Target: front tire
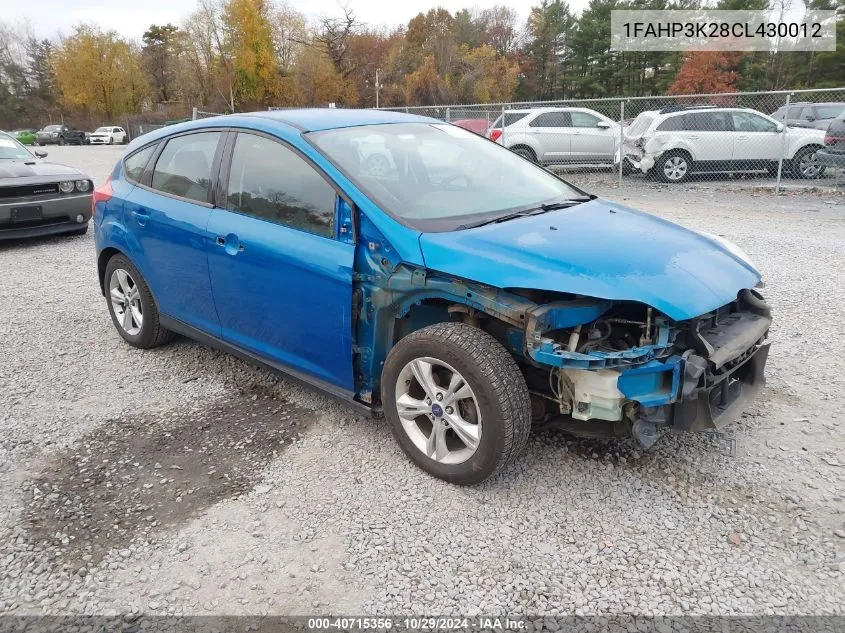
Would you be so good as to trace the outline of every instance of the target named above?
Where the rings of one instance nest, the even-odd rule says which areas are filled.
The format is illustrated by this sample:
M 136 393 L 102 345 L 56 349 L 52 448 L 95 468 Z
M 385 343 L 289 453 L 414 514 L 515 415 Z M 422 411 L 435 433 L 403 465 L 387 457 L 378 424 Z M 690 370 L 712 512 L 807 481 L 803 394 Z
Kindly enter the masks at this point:
M 104 282 L 108 307 L 114 326 L 125 341 L 134 347 L 145 349 L 161 345 L 172 339 L 173 333 L 160 326 L 159 312 L 148 286 L 140 273 L 128 259 L 122 255 L 115 255 L 108 261 L 105 272 Z
M 687 153 L 680 151 L 670 151 L 663 154 L 654 165 L 654 172 L 658 178 L 664 182 L 675 184 L 686 181 L 689 177 L 692 167 L 692 161 Z
M 795 157 L 790 162 L 790 172 L 796 177 L 804 179 L 814 179 L 819 178 L 825 173 L 825 166 L 821 165 L 816 154 L 818 147 L 804 147 L 796 153 Z
M 382 400 L 386 417 L 401 448 L 412 461 L 431 475 L 458 485 L 475 485 L 493 475 L 514 458 L 525 445 L 531 428 L 529 395 L 525 380 L 513 358 L 497 340 L 482 330 L 462 323 L 448 322 L 425 327 L 401 339 L 389 353 L 382 374 Z

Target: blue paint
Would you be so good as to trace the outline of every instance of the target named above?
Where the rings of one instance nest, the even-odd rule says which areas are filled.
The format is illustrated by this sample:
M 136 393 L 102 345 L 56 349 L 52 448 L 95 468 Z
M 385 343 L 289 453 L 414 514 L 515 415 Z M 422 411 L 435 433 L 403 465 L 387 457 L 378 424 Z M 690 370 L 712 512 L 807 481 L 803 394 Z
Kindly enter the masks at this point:
M 741 289 L 754 287 L 760 280 L 759 273 L 705 236 L 646 213 L 604 200 L 597 199 L 571 208 L 463 231 L 424 234 L 420 239 L 426 264 L 430 268 L 500 288 L 535 288 L 618 301 L 626 300 L 644 302 L 676 320 L 690 319 L 730 303 Z
M 675 355 L 664 361 L 652 361 L 646 364 L 623 371 L 618 379 L 617 388 L 629 399 L 637 401 L 643 406 L 648 407 L 662 406 L 676 401 L 679 395 L 681 374 L 683 367 L 683 362 L 680 356 Z
M 98 204 L 95 226 L 98 253 L 113 248 L 125 254 L 142 272 L 162 313 L 249 352 L 345 390 L 368 403 L 378 389 L 384 360 L 398 336 L 449 318 L 448 306 L 460 305 L 503 322 L 502 339 L 514 355 L 539 366 L 593 369 L 612 367 L 623 369 L 618 386 L 627 397 L 652 407 L 671 402 L 677 396 L 683 362 L 673 355 L 674 321 L 689 319 L 733 302 L 741 289 L 754 287 L 761 278 L 758 272 L 712 240 L 656 217 L 600 199 L 565 209 L 462 231 L 423 234 L 394 220 L 380 209 L 308 141 L 306 131 L 389 123 L 442 123 L 433 119 L 382 111 L 310 109 L 233 115 L 170 126 L 133 140 L 126 154 L 170 135 L 193 130 L 252 130 L 273 136 L 308 157 L 339 192 L 335 207 L 335 236 L 317 236 L 252 217 L 167 196 L 127 181 L 119 163 L 112 174 L 112 200 Z M 621 301 L 636 301 L 654 307 L 655 343 L 616 352 L 570 352 L 548 333 L 594 322 Z M 561 293 L 554 302 L 540 306 L 516 292 L 519 288 Z

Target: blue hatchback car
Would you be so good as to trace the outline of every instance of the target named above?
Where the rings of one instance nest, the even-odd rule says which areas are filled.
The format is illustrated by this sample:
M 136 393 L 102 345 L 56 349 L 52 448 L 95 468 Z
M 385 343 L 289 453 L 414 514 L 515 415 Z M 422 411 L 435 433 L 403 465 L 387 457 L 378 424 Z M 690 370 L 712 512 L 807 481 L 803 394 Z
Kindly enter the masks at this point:
M 665 431 L 715 428 L 735 418 L 764 381 L 771 311 L 756 289 L 762 277 L 742 251 L 722 238 L 694 232 L 642 212 L 592 196 L 498 145 L 465 130 L 434 119 L 384 111 L 308 109 L 233 115 L 173 125 L 135 140 L 93 199 L 99 279 L 116 330 L 130 345 L 150 349 L 179 333 L 288 374 L 367 410 L 384 412 L 403 451 L 426 472 L 458 484 L 477 484 L 505 465 L 524 445 L 533 424 L 553 424 L 580 436 L 632 436 L 648 447 Z

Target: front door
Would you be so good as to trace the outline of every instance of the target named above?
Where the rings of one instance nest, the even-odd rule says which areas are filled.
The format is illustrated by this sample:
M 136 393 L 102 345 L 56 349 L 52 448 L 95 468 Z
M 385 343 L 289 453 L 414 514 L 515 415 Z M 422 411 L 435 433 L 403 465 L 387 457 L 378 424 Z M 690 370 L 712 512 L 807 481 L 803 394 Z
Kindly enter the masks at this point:
M 219 141 L 223 135 L 218 131 L 192 133 L 174 137 L 167 141 L 156 162 L 149 182 L 134 187 L 127 197 L 125 205 L 126 222 L 139 244 L 136 263 L 147 280 L 162 313 L 215 336 L 219 335 L 219 325 L 213 301 L 207 261 L 207 250 L 210 239 L 207 226 L 211 211 L 211 185 Z
M 617 126 L 597 127 L 602 120 L 593 114 L 580 111 L 570 111 L 571 121 L 571 160 L 578 162 L 612 162 L 614 157 L 619 137 L 619 131 Z
M 282 142 L 263 135 L 241 132 L 235 137 L 227 180 L 224 175 L 226 207 L 213 209 L 208 226 L 214 241 L 208 256 L 211 282 L 223 340 L 271 361 L 349 392 L 353 391 L 351 306 L 354 245 L 341 240 L 337 227 L 338 196 L 336 190 L 310 162 Z
M 734 129 L 736 130 L 733 159 L 739 168 L 755 168 L 761 161 L 770 162 L 778 160 L 780 155 L 782 144 L 782 133 L 778 132 L 776 123 L 755 113 L 734 111 L 732 115 Z

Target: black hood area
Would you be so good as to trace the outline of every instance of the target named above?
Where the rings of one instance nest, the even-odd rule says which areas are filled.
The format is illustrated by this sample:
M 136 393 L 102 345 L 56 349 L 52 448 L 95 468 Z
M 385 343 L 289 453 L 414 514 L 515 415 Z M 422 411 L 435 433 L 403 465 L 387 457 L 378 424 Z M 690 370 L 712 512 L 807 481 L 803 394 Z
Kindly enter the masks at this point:
M 66 179 L 88 179 L 88 176 L 76 169 L 68 166 L 42 161 L 33 157 L 31 160 L 0 160 L 0 186 L 13 186 L 29 184 L 37 184 L 43 182 L 53 182 Z

